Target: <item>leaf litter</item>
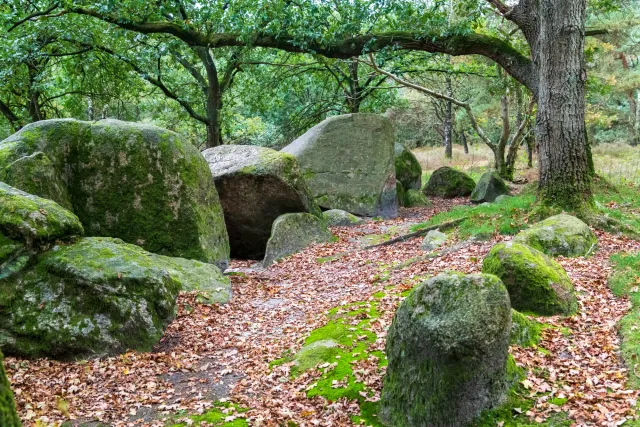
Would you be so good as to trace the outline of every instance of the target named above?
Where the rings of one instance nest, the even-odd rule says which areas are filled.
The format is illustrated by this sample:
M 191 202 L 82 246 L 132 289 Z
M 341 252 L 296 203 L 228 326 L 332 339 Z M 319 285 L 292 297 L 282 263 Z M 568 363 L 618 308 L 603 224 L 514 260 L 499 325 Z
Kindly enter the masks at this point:
M 470 273 L 480 271 L 483 258 L 495 242 L 511 238 L 497 235 L 487 242 L 475 242 L 435 258 L 418 260 L 400 269 L 389 268 L 425 254 L 420 248 L 421 238 L 363 251 L 362 236 L 389 233 L 389 229 L 406 230 L 410 225 L 467 202 L 462 199 L 436 200 L 430 208 L 403 209 L 398 219 L 369 222 L 355 228 L 335 227 L 339 242 L 315 245 L 267 269 L 252 267 L 255 262 L 232 261 L 233 298 L 227 305 L 211 306 L 199 304 L 195 293 L 180 294 L 178 315 L 152 353 L 130 352 L 116 357 L 64 363 L 45 359 L 29 360 L 7 357 L 5 363 L 20 415 L 25 425 L 55 425 L 65 421 L 99 421 L 115 426 L 166 426 L 169 420 L 192 422 L 180 415 L 205 412 L 219 401 L 235 403 L 223 409 L 227 421 L 243 418 L 252 426 L 286 425 L 291 422 L 301 426 L 354 426 L 361 409 L 358 402 L 344 398 L 331 402 L 320 396 L 308 398 L 306 393 L 333 364 L 325 364 L 292 378 L 290 363 L 270 367 L 270 362 L 298 351 L 311 331 L 327 324 L 329 309 L 373 300 L 373 294 L 384 292 L 377 300 L 379 316 L 367 326 L 378 337 L 366 352 L 383 352 L 386 333 L 403 293 L 424 278 L 449 269 Z M 522 383 L 536 404 L 526 413 L 532 423 L 542 423 L 557 412 L 566 411 L 575 426 L 618 426 L 635 417 L 638 391 L 626 388 L 627 371 L 618 354 L 620 344 L 615 325 L 630 307 L 627 300 L 614 297 L 606 283 L 611 270 L 609 258 L 615 252 L 640 250 L 640 242 L 598 231 L 599 249 L 592 258 L 559 258 L 579 293 L 579 313 L 571 318 L 555 317 L 538 319 L 555 327 L 545 329 L 537 348 L 510 348 L 517 364 L 528 371 Z M 363 388 L 358 394 L 370 403 L 379 400 L 384 371 L 375 355 L 355 359 L 353 371 Z M 345 385 L 336 380 L 335 388 Z

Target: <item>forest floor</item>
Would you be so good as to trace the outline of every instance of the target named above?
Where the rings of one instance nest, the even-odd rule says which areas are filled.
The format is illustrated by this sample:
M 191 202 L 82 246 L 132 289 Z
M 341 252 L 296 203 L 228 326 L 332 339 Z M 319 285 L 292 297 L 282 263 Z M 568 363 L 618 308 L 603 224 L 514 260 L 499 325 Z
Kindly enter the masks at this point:
M 222 426 L 317 426 L 378 425 L 375 414 L 385 368 L 384 347 L 385 333 L 404 294 L 426 277 L 448 270 L 480 272 L 483 258 L 494 243 L 512 238 L 497 231 L 515 229 L 527 222 L 517 198 L 503 214 L 495 215 L 494 232 L 479 239 L 468 239 L 469 232 L 454 231 L 442 251 L 425 255 L 419 238 L 371 249 L 364 248 L 415 229 L 418 223 L 472 212 L 486 220 L 488 208 L 470 208 L 466 199 L 436 200 L 430 208 L 402 209 L 399 217 L 392 220 L 372 220 L 354 228 L 334 227 L 338 242 L 316 245 L 265 270 L 248 261 L 232 261 L 233 299 L 224 306 L 207 306 L 196 303 L 195 294 L 180 295 L 178 315 L 153 353 L 131 352 L 118 357 L 76 362 L 7 358 L 5 362 L 24 425 L 66 425 L 169 426 L 211 425 Z M 598 231 L 599 250 L 589 258 L 559 258 L 579 293 L 579 313 L 571 317 L 538 318 L 544 325 L 539 343 L 527 348 L 512 346 L 510 351 L 523 374 L 504 408 L 484 415 L 479 425 L 546 425 L 551 426 L 592 425 L 604 426 L 635 425 L 638 391 L 628 387 L 628 371 L 621 358 L 617 323 L 632 306 L 627 298 L 614 296 L 606 283 L 612 271 L 611 254 L 640 251 L 640 242 Z M 326 338 L 335 339 L 340 345 L 331 360 L 299 373 L 292 358 L 305 343 Z M 487 224 L 483 223 L 476 230 L 483 231 Z

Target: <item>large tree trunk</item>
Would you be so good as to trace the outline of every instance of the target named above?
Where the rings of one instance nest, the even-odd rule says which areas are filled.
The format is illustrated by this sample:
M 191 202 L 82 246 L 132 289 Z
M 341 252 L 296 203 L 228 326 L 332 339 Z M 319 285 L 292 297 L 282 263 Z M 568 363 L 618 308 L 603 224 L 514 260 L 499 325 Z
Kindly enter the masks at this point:
M 452 158 L 453 139 L 453 120 L 452 101 L 445 101 L 444 128 L 444 136 L 445 154 L 445 158 L 450 159 Z M 448 74 L 446 77 L 446 92 L 449 97 L 453 96 L 451 77 Z
M 539 0 L 540 28 L 535 58 L 539 76 L 536 133 L 539 150 L 539 186 L 538 201 L 541 207 L 545 207 L 580 212 L 592 207 L 590 152 L 587 145 L 585 122 L 585 108 L 584 99 L 586 75 L 584 64 L 584 34 L 586 7 L 586 0 Z
M 223 144 L 220 123 L 220 110 L 222 106 L 222 97 L 217 69 L 213 58 L 207 48 L 201 47 L 195 47 L 194 50 L 204 65 L 207 76 L 206 100 L 207 132 L 206 148 L 214 147 Z

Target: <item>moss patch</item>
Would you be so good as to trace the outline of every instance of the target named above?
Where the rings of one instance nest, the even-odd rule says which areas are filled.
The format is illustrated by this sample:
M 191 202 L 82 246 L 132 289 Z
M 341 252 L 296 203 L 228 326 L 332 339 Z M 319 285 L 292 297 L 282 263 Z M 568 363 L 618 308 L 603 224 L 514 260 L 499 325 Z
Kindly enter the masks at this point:
M 213 408 L 201 414 L 180 416 L 178 420 L 167 423 L 167 427 L 180 427 L 199 426 L 203 425 L 215 427 L 244 427 L 248 426 L 247 421 L 243 418 L 236 416 L 247 411 L 246 409 L 230 403 L 218 402 Z

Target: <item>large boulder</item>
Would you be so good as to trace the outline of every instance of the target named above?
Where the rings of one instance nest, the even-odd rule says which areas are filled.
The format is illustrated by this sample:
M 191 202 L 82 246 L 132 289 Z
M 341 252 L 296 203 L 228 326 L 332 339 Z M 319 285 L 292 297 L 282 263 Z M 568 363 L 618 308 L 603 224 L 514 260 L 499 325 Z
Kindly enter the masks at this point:
M 577 301 L 572 283 L 564 269 L 555 261 L 540 251 L 523 244 L 510 242 L 496 244 L 484 259 L 482 272 L 489 274 L 494 274 L 501 279 L 508 290 L 513 308 L 520 311 L 531 312 L 541 315 L 553 315 L 560 314 L 569 315 L 575 313 L 577 309 Z
M 494 202 L 496 198 L 502 195 L 506 195 L 509 193 L 509 189 L 496 171 L 489 171 L 484 173 L 478 181 L 470 197 L 471 201 L 475 203 Z
M 476 185 L 473 179 L 465 173 L 452 168 L 444 166 L 434 171 L 426 185 L 423 191 L 426 196 L 434 196 L 447 198 L 466 197 L 472 193 Z
M 15 403 L 8 379 L 7 378 L 3 363 L 3 356 L 0 351 L 0 426 L 5 427 L 20 427 L 21 423 L 16 411 Z
M 586 223 L 573 216 L 562 213 L 548 218 L 519 233 L 514 239 L 514 241 L 528 245 L 553 257 L 559 256 L 572 257 L 583 256 L 593 252 L 597 244 L 597 238 Z
M 500 280 L 493 275 L 445 273 L 430 279 L 417 286 L 401 304 L 396 313 L 387 335 L 386 350 L 388 365 L 381 396 L 381 417 L 389 426 L 465 426 L 483 410 L 495 406 L 503 400 L 507 387 L 507 362 L 511 321 L 511 309 L 507 292 Z
M 55 200 L 64 206 L 71 207 L 82 223 L 87 235 L 117 237 L 153 252 L 210 262 L 225 268 L 229 259 L 229 246 L 222 210 L 208 165 L 197 149 L 175 133 L 151 125 L 129 123 L 113 120 L 85 122 L 68 119 L 40 121 L 29 125 L 0 143 L 0 173 L 8 184 Z M 35 171 L 32 179 L 26 179 L 22 171 Z M 51 182 L 43 182 L 50 176 Z
M 327 227 L 323 220 L 313 215 L 305 213 L 292 213 L 285 214 L 277 218 L 272 227 L 271 236 L 267 244 L 266 252 L 263 264 L 266 267 L 280 259 L 298 252 L 315 243 L 320 243 L 332 241 L 334 237 Z
M 396 184 L 394 158 L 394 133 L 391 121 L 383 116 L 372 114 L 349 114 L 328 118 L 314 127 L 282 150 L 296 157 L 318 205 L 326 209 L 340 209 L 362 216 L 371 216 L 394 217 L 397 213 Z
M 263 259 L 267 242 L 270 236 L 271 227 L 276 218 L 284 213 L 305 212 L 320 216 L 321 212 L 314 200 L 301 173 L 296 160 L 292 155 L 259 146 L 225 145 L 205 150 L 203 154 L 212 172 L 223 209 L 225 221 L 229 237 L 232 257 L 248 259 Z
M 334 209 L 323 212 L 323 216 L 325 223 L 329 226 L 356 226 L 362 224 L 364 220 L 354 215 L 342 210 L 337 209 Z
M 175 315 L 177 295 L 180 290 L 202 290 L 208 292 L 212 300 L 227 301 L 230 295 L 230 285 L 215 265 L 152 254 L 137 246 L 125 243 L 121 239 L 91 237 L 81 239 L 74 244 L 58 246 L 37 256 L 29 267 L 0 281 L 0 348 L 7 354 L 29 357 L 47 357 L 73 359 L 118 354 L 130 349 L 148 352 L 161 337 L 165 328 Z
M 414 154 L 403 145 L 396 142 L 394 146 L 395 165 L 396 179 L 400 181 L 406 190 L 411 189 L 420 190 L 422 186 L 422 169 L 420 164 Z

